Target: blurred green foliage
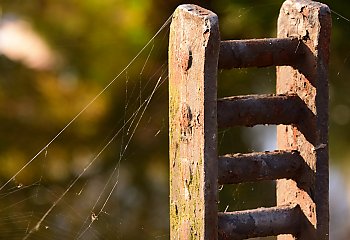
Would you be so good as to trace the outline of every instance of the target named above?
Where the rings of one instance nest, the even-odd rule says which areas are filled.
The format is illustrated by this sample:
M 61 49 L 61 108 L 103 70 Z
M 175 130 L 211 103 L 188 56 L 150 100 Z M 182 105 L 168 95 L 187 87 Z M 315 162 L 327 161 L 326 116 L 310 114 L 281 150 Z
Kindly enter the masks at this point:
M 166 71 L 167 67 L 168 26 L 160 34 L 130 67 L 51 145 L 7 186 L 0 193 L 0 239 L 21 239 L 36 224 L 46 211 L 118 130 L 122 131 L 108 149 L 82 177 L 44 221 L 39 230 L 32 235 L 31 239 L 75 239 L 86 230 L 80 239 L 168 239 L 168 116 Z M 147 42 L 182 1 L 140 0 L 123 1 L 119 0 L 62 0 L 58 1 L 38 0 L 1 0 L 1 20 L 11 16 L 27 21 L 50 46 L 58 60 L 53 68 L 43 71 L 33 70 L 0 54 L 0 177 L 1 185 L 7 181 L 43 147 L 121 71 Z M 350 46 L 347 40 L 350 34 L 350 21 L 341 16 L 350 17 L 350 2 L 338 1 L 325 1 L 333 11 L 333 30 L 331 50 L 330 81 L 331 100 L 330 121 L 331 158 L 333 162 L 345 167 L 350 157 L 348 145 L 350 141 L 350 129 L 349 66 Z M 203 1 L 188 1 L 210 9 L 219 15 L 222 39 L 236 39 L 270 37 L 275 36 L 277 16 L 282 1 L 235 0 Z M 219 96 L 255 93 L 270 93 L 274 91 L 275 75 L 273 68 L 221 72 L 219 78 Z M 234 186 L 225 188 L 220 194 L 222 211 L 229 205 L 229 210 L 242 209 L 258 206 L 270 206 L 274 204 L 273 183 L 268 182 L 257 185 Z M 247 134 L 243 128 L 220 132 L 220 153 L 254 151 L 246 139 Z M 155 94 L 135 133 L 132 133 L 137 121 L 123 125 L 147 100 L 160 76 L 165 80 Z M 119 182 L 97 220 L 92 218 L 102 206 L 103 200 L 93 206 L 97 199 L 106 199 L 115 182 Z M 129 146 L 124 154 L 124 146 Z M 127 141 L 132 134 L 132 141 Z M 109 175 L 112 180 L 108 183 Z

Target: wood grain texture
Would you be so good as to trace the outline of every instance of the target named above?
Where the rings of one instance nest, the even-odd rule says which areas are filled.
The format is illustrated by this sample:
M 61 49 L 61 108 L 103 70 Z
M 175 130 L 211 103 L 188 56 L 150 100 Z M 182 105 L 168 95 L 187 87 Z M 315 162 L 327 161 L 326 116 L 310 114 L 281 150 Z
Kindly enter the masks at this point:
M 194 5 L 181 5 L 176 10 L 173 16 L 170 33 L 169 54 L 169 88 L 170 168 L 170 239 L 183 240 L 191 239 L 210 240 L 217 240 L 217 112 L 217 74 L 220 39 L 218 23 L 218 18 L 214 13 Z

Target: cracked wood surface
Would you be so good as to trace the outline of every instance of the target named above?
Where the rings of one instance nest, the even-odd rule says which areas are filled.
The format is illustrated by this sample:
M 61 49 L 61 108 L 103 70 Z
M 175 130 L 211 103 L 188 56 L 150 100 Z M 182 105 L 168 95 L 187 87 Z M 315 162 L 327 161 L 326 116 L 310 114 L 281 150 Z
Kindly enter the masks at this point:
M 173 16 L 170 33 L 169 54 L 169 88 L 170 168 L 170 239 L 178 239 L 185 240 L 190 239 L 213 240 L 217 239 L 217 109 L 217 70 L 220 40 L 217 15 L 209 11 L 194 5 L 181 5 L 176 10 Z

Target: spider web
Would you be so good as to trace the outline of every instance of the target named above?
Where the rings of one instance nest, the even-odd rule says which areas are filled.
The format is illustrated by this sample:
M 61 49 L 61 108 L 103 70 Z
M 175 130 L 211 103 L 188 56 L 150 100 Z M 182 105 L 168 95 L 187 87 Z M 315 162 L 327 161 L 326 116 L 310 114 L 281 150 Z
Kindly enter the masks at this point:
M 118 75 L 114 78 L 99 92 L 45 145 L 28 161 L 7 180 L 0 187 L 1 199 L 10 204 L 1 207 L 0 211 L 10 216 L 1 219 L 0 228 L 2 238 L 13 239 L 106 239 L 115 231 L 115 227 L 111 227 L 111 219 L 115 220 L 112 216 L 113 212 L 110 208 L 110 200 L 117 195 L 116 190 L 122 175 L 121 163 L 130 157 L 128 151 L 135 135 L 139 129 L 140 123 L 144 124 L 145 113 L 149 108 L 152 101 L 157 101 L 162 94 L 158 94 L 159 89 L 164 88 L 164 84 L 167 80 L 167 66 L 166 61 L 156 69 L 146 71 L 150 58 L 154 52 L 155 45 L 157 45 L 157 52 L 166 50 L 168 26 L 171 19 L 171 15 L 163 25 Z M 85 159 L 86 165 L 77 171 L 77 175 L 65 186 L 51 186 L 45 182 L 45 161 L 56 153 L 50 149 L 55 149 L 54 144 L 73 127 L 77 127 L 75 124 L 82 115 L 97 102 L 102 95 L 111 90 L 114 84 L 125 89 L 125 98 L 124 113 L 113 131 L 106 137 L 106 141 L 87 159 Z M 106 152 L 111 152 L 110 148 L 114 148 L 114 155 L 116 146 L 119 146 L 119 154 L 114 156 L 115 162 L 113 169 L 108 171 L 104 176 L 91 176 L 105 156 Z M 17 181 L 23 172 L 30 171 L 32 165 L 42 165 L 41 174 L 38 181 L 32 184 L 24 184 Z M 139 71 L 139 82 L 129 81 L 128 71 Z M 29 211 L 22 211 L 21 208 L 27 208 L 28 203 L 35 206 Z M 154 134 L 155 139 L 164 128 L 162 125 Z M 102 233 L 94 228 L 107 228 L 108 233 Z M 119 224 L 121 229 L 123 225 L 122 218 Z M 76 205 L 86 205 L 82 208 Z M 130 192 L 131 190 L 123 189 Z
M 159 30 L 122 71 L 89 101 L 81 109 L 70 121 L 28 161 L 19 169 L 15 170 L 10 178 L 4 180 L 0 187 L 0 237 L 4 239 L 130 239 L 134 236 L 143 236 L 143 239 L 169 239 L 167 221 L 163 219 L 167 214 L 167 207 L 163 207 L 163 212 L 157 212 L 160 203 L 168 202 L 158 200 L 156 194 L 160 192 L 167 198 L 167 192 L 156 191 L 151 202 L 155 203 L 150 211 L 138 212 L 148 207 L 143 205 L 146 201 L 138 188 L 134 186 L 128 168 L 139 163 L 141 156 L 136 151 L 144 146 L 136 146 L 141 141 L 134 138 L 142 138 L 140 132 L 144 133 L 151 138 L 157 138 L 161 135 L 167 135 L 167 114 L 163 112 L 155 115 L 157 106 L 152 106 L 153 102 L 167 102 L 167 61 L 153 69 L 149 69 L 152 56 L 167 51 L 167 36 L 171 17 L 169 17 Z M 79 128 L 79 118 L 98 102 L 99 98 L 116 88 L 123 89 L 124 101 L 122 114 L 117 116 L 115 130 L 108 129 L 105 140 L 81 157 L 82 161 L 75 168 L 76 174 L 65 184 L 53 184 L 46 179 L 47 164 L 59 153 L 55 152 L 57 142 L 75 128 Z M 272 136 L 275 128 L 258 127 L 245 130 L 241 129 L 225 130 L 220 133 L 219 146 L 221 152 L 231 151 L 242 152 L 271 150 L 275 147 L 269 143 L 276 141 Z M 238 70 L 234 73 L 219 73 L 221 79 L 242 79 L 235 83 L 236 88 L 232 88 L 232 83 L 219 84 L 219 95 L 233 95 L 270 92 L 274 87 L 274 68 L 263 70 Z M 224 200 L 219 204 L 220 211 L 230 211 L 255 207 L 250 200 L 252 195 L 263 195 L 275 186 L 251 185 L 237 185 L 220 189 L 220 198 Z M 237 7 L 238 15 L 225 21 L 228 17 L 223 10 L 224 25 L 239 23 L 244 16 L 251 15 L 257 8 L 274 6 L 279 7 L 281 1 L 273 1 L 256 6 L 252 3 L 249 7 Z M 347 29 L 350 22 L 348 18 L 337 11 L 331 10 L 336 22 L 335 27 Z M 33 177 L 33 182 L 24 184 L 20 181 L 22 172 L 29 172 L 36 168 L 41 168 L 40 175 Z M 342 80 L 342 75 L 348 72 L 347 56 L 342 64 L 332 68 Z M 158 189 L 157 176 L 159 169 L 150 167 L 151 187 Z M 155 214 L 149 217 L 155 226 L 143 226 L 140 218 L 151 213 Z M 111 158 L 114 162 L 111 169 L 106 169 L 102 162 Z M 232 149 L 232 143 L 238 138 L 243 139 L 245 143 Z M 232 38 L 240 38 L 228 30 L 221 33 Z M 138 72 L 138 81 L 131 80 L 129 74 Z M 265 207 L 275 203 L 271 199 L 265 201 Z M 269 80 L 262 84 L 257 77 Z M 251 136 L 262 136 L 259 140 Z M 253 81 L 247 82 L 247 78 Z

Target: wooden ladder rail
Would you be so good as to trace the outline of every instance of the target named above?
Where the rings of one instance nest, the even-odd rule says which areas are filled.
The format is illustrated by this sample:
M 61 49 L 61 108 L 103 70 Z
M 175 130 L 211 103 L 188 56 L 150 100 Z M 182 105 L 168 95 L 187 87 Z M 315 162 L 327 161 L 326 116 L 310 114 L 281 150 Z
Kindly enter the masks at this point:
M 170 180 L 170 239 L 242 239 L 263 236 L 278 235 L 278 239 L 328 239 L 329 226 L 328 197 L 328 66 L 331 23 L 330 10 L 326 5 L 306 0 L 286 0 L 282 6 L 279 17 L 277 38 L 256 40 L 220 41 L 218 18 L 214 13 L 194 5 L 180 5 L 174 14 L 171 26 L 169 45 L 169 92 Z M 217 69 L 256 67 L 277 66 L 277 79 L 276 94 L 232 97 L 217 100 Z M 273 152 L 242 154 L 233 154 L 217 157 L 217 129 L 222 127 L 241 126 L 252 126 L 259 124 L 277 124 L 278 150 Z M 277 206 L 272 208 L 263 208 L 227 213 L 218 213 L 217 207 L 218 197 L 218 184 L 229 184 L 262 180 L 277 180 Z

